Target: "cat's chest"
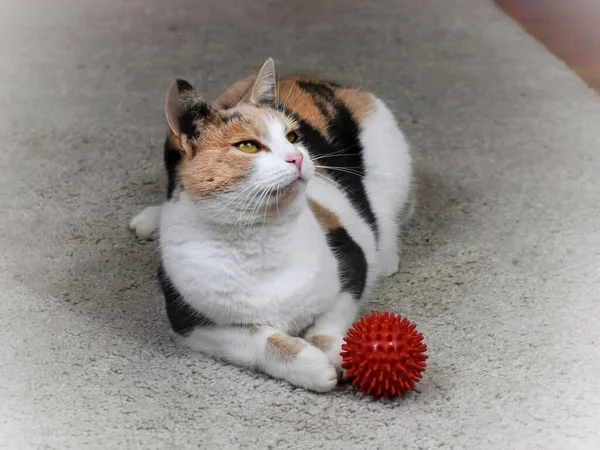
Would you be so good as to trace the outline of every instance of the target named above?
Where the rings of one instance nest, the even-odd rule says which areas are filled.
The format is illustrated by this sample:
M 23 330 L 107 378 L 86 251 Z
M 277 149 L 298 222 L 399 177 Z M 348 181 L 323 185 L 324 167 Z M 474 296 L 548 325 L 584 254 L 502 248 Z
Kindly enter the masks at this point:
M 300 258 L 282 263 L 276 268 L 268 267 L 263 271 L 252 271 L 236 281 L 230 280 L 238 285 L 236 291 L 231 293 L 231 304 L 235 305 L 237 313 L 240 317 L 253 323 L 264 323 L 287 331 L 308 326 L 316 316 L 327 310 L 335 299 L 339 291 L 336 261 L 324 255 L 320 258 Z
M 302 240 L 283 242 L 279 245 L 269 245 L 259 242 L 249 243 L 241 247 L 217 246 L 209 242 L 191 242 L 175 246 L 163 245 L 163 262 L 171 277 L 188 303 L 217 323 L 267 324 L 287 331 L 307 327 L 314 318 L 328 309 L 340 290 L 336 260 L 328 248 L 324 235 L 318 232 L 304 235 Z

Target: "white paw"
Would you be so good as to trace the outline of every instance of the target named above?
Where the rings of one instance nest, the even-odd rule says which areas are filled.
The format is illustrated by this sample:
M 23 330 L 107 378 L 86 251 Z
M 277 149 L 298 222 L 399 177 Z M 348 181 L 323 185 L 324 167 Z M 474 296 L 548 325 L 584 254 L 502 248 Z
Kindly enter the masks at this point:
M 325 353 L 313 346 L 307 345 L 301 351 L 292 363 L 289 372 L 285 378 L 292 384 L 310 390 L 318 392 L 326 392 L 330 391 L 337 385 L 338 377 L 336 369 Z
M 135 232 L 138 237 L 150 240 L 156 237 L 155 234 L 159 228 L 162 206 L 151 206 L 146 208 L 140 213 L 133 217 L 128 227 Z
M 345 370 L 341 366 L 343 360 L 341 354 L 342 351 L 341 346 L 344 344 L 343 337 L 344 336 L 339 335 L 333 336 L 333 340 L 331 348 L 324 352 L 330 361 L 334 366 L 340 376 L 345 377 Z

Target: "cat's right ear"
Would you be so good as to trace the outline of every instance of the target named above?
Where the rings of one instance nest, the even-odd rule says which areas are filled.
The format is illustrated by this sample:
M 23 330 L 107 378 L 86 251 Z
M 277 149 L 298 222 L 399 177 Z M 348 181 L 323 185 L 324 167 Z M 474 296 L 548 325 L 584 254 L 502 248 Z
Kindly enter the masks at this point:
M 201 125 L 204 120 L 213 113 L 212 108 L 202 99 L 197 94 L 191 84 L 184 80 L 178 79 L 172 83 L 167 93 L 165 105 L 165 114 L 170 133 L 176 138 L 178 145 L 183 152 L 189 155 L 193 155 L 193 142 L 200 137 Z

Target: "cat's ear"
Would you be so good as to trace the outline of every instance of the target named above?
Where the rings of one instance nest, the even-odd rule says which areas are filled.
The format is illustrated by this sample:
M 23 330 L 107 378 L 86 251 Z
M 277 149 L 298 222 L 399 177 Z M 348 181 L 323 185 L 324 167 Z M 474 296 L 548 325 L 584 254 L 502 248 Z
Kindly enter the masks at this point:
M 251 93 L 250 99 L 251 103 L 258 104 L 267 104 L 274 105 L 277 99 L 276 84 L 275 65 L 273 59 L 269 58 L 262 67 L 257 77 Z
M 165 115 L 170 132 L 177 140 L 182 151 L 188 154 L 193 154 L 192 142 L 200 137 L 200 128 L 202 121 L 214 113 L 213 109 L 201 98 L 197 94 L 191 84 L 184 80 L 178 79 L 172 83 L 167 93 L 165 104 Z

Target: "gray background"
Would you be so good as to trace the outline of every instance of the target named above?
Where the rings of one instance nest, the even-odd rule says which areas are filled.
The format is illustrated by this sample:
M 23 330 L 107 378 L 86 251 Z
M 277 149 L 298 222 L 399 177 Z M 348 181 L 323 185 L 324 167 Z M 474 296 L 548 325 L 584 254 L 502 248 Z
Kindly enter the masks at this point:
M 600 104 L 596 95 L 551 54 L 485 0 L 358 1 L 110 0 L 0 0 L 0 176 L 0 447 L 13 449 L 120 448 L 475 449 L 598 449 L 600 415 L 600 233 L 600 155 L 599 144 Z M 154 276 L 158 257 L 156 243 L 138 242 L 125 226 L 133 213 L 163 198 L 165 181 L 161 161 L 163 95 L 174 76 L 185 76 L 211 98 L 233 80 L 257 70 L 267 56 L 273 56 L 282 70 L 308 69 L 370 89 L 389 102 L 411 142 L 415 158 L 419 204 L 414 221 L 406 231 L 401 273 L 384 283 L 375 296 L 372 309 L 398 311 L 417 323 L 429 346 L 429 368 L 416 393 L 394 403 L 372 402 L 346 387 L 326 395 L 313 394 L 176 347 L 169 337 Z

